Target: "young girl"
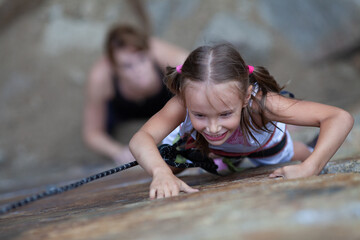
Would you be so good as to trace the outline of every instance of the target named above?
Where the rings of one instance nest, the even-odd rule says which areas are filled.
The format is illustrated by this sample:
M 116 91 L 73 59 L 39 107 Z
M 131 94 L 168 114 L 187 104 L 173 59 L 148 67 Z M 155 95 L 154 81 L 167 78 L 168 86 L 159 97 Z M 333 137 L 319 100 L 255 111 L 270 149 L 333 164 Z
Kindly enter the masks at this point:
M 176 95 L 134 135 L 130 142 L 130 150 L 137 161 L 153 178 L 150 188 L 150 198 L 161 198 L 179 195 L 179 191 L 191 193 L 199 190 L 190 187 L 175 176 L 160 155 L 157 146 L 160 142 L 174 130 L 178 131 L 180 136 L 190 135 L 195 141 L 196 146 L 203 151 L 212 155 L 237 157 L 248 156 L 256 165 L 274 164 L 301 160 L 301 164 L 286 166 L 276 170 L 268 177 L 301 178 L 319 174 L 323 168 L 341 145 L 353 126 L 353 117 L 347 112 L 338 108 L 317 103 L 297 100 L 285 97 L 279 94 L 281 89 L 274 79 L 264 67 L 254 67 L 246 65 L 239 53 L 230 44 L 220 44 L 212 47 L 208 46 L 199 47 L 189 55 L 183 65 L 173 68 L 167 67 L 166 85 Z M 298 142 L 293 142 L 286 128 L 286 124 L 320 127 L 320 131 L 317 143 L 312 153 L 305 144 Z

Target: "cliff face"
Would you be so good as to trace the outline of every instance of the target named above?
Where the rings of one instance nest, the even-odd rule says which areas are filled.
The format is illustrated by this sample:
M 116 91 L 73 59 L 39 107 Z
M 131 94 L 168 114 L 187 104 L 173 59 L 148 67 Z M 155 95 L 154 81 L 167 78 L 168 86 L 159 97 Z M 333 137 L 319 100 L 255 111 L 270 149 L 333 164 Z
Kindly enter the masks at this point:
M 359 95 L 360 56 L 359 52 L 360 28 L 359 1 L 296 1 L 276 0 L 174 1 L 150 0 L 142 2 L 148 12 L 153 34 L 189 50 L 201 45 L 226 40 L 236 45 L 249 64 L 266 66 L 279 82 L 301 99 L 312 100 L 345 108 L 355 116 L 355 127 L 326 170 L 329 174 L 302 180 L 268 180 L 266 175 L 270 169 L 256 170 L 221 179 L 206 175 L 200 181 L 196 175 L 184 176 L 190 183 L 205 191 L 192 195 L 183 195 L 178 198 L 151 202 L 147 198 L 148 182 L 140 184 L 133 179 L 137 174 L 147 181 L 147 176 L 139 169 L 113 177 L 29 206 L 0 220 L 1 238 L 32 237 L 57 238 L 78 234 L 75 238 L 114 238 L 118 236 L 162 238 L 170 230 L 176 238 L 213 238 L 239 236 L 255 240 L 268 236 L 290 239 L 312 233 L 320 238 L 337 239 L 339 233 L 347 233 L 350 239 L 358 236 L 355 226 L 359 223 L 358 189 L 359 181 L 358 173 L 359 142 L 360 138 Z M 108 0 L 104 1 L 38 0 L 25 4 L 25 0 L 2 0 L 0 6 L 0 199 L 2 204 L 38 191 L 49 185 L 81 178 L 111 167 L 113 163 L 91 152 L 83 144 L 81 130 L 84 85 L 91 65 L 101 54 L 105 31 L 115 22 L 126 22 L 142 27 L 138 17 L 126 1 Z M 291 128 L 293 138 L 308 142 L 316 133 L 317 129 Z M 130 123 L 120 129 L 123 143 L 127 141 L 140 123 Z M 340 164 L 344 159 L 352 159 Z
M 32 178 L 31 184 L 47 179 L 51 182 L 57 181 L 60 172 L 68 171 L 77 173 L 101 165 L 111 164 L 85 147 L 82 140 L 81 129 L 84 85 L 91 65 L 101 55 L 103 38 L 106 31 L 114 22 L 130 23 L 139 27 L 150 25 L 155 35 L 192 51 L 196 46 L 223 40 L 229 41 L 236 45 L 249 64 L 266 66 L 281 84 L 288 84 L 287 89 L 295 93 L 297 98 L 317 101 L 342 107 L 351 111 L 359 100 L 360 83 L 359 78 L 360 60 L 358 51 L 360 35 L 358 26 L 360 21 L 358 1 L 347 1 L 341 4 L 337 1 L 266 1 L 262 0 L 250 1 L 241 1 L 229 0 L 219 3 L 215 1 L 163 1 L 155 0 L 140 2 L 148 13 L 150 23 L 142 24 L 134 9 L 125 1 L 108 0 L 104 1 L 65 1 L 61 0 L 43 1 L 39 0 L 31 4 L 16 0 L 5 0 L 0 2 L 0 10 L 2 22 L 0 26 L 0 163 L 0 192 L 19 187 L 18 183 L 29 184 L 28 177 Z M 129 126 L 124 126 L 121 132 L 122 142 L 127 142 L 133 132 L 128 132 Z M 132 124 L 132 130 L 140 126 Z
M 355 158 L 346 160 L 333 161 L 327 169 L 330 173 L 304 179 L 291 180 L 271 179 L 267 177 L 276 167 L 267 167 L 252 169 L 225 177 L 221 177 L 204 173 L 188 172 L 181 177 L 185 182 L 201 191 L 191 194 L 181 194 L 180 196 L 167 199 L 153 200 L 148 199 L 149 178 L 128 179 L 132 170 L 132 177 L 140 169 L 134 169 L 105 178 L 68 192 L 39 200 L 0 217 L 0 238 L 6 239 L 168 239 L 170 235 L 172 239 L 342 239 L 359 239 L 360 207 L 359 199 L 360 187 L 360 160 Z M 6 198 L 8 202 L 24 196 L 19 195 Z

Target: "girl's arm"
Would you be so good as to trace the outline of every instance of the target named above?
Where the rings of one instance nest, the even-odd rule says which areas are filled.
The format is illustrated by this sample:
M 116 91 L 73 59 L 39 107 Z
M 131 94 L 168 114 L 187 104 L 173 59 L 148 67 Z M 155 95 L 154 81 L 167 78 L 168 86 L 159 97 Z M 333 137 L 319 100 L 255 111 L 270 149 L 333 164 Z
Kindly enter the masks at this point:
M 336 152 L 342 144 L 349 133 L 353 126 L 354 120 L 350 114 L 344 110 L 336 107 L 313 102 L 290 99 L 274 93 L 268 93 L 266 100 L 266 106 L 269 111 L 266 112 L 266 116 L 272 121 L 278 121 L 294 125 L 319 127 L 320 131 L 318 140 L 313 152 L 305 161 L 298 165 L 288 166 L 278 169 L 271 174 L 270 177 L 284 176 L 286 178 L 291 178 L 306 177 L 319 174 L 326 164 Z
M 175 96 L 156 114 L 146 122 L 144 126 L 134 135 L 129 144 L 131 152 L 140 165 L 154 178 L 150 187 L 150 198 L 160 198 L 164 197 L 175 196 L 179 194 L 179 191 L 192 192 L 198 191 L 190 187 L 175 176 L 162 158 L 158 150 L 157 145 L 181 123 L 185 118 L 186 114 L 186 110 L 179 98 Z

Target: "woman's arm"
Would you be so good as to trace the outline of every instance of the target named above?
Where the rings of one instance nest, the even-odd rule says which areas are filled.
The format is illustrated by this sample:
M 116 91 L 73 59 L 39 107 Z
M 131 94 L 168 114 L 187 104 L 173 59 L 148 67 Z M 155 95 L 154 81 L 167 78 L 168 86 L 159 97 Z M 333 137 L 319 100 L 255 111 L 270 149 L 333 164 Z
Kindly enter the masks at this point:
M 109 77 L 111 76 L 108 62 L 103 58 L 95 64 L 90 73 L 86 88 L 85 96 L 86 94 L 85 102 L 83 124 L 83 132 L 84 140 L 93 150 L 110 158 L 117 162 L 119 164 L 123 164 L 134 160 L 127 146 L 122 145 L 109 136 L 105 130 L 106 112 L 106 105 L 108 100 L 113 95 L 111 82 Z
M 319 174 L 323 168 L 340 147 L 349 133 L 353 126 L 354 120 L 350 114 L 344 110 L 339 108 L 314 102 L 304 101 L 286 98 L 277 94 L 271 93 L 267 95 L 266 106 L 269 111 L 266 112 L 266 116 L 273 121 L 277 121 L 300 126 L 311 126 L 320 128 L 319 138 L 312 154 L 303 162 L 299 165 L 283 167 L 277 170 L 271 175 L 272 177 L 281 176 L 288 178 L 306 177 Z
M 132 138 L 129 145 L 133 155 L 138 162 L 149 174 L 153 176 L 153 180 L 150 189 L 150 197 L 153 198 L 157 197 L 158 198 L 173 196 L 178 195 L 180 191 L 191 192 L 198 191 L 191 188 L 182 181 L 174 176 L 171 170 L 163 160 L 158 150 L 157 145 L 181 123 L 185 118 L 186 114 L 186 110 L 179 98 L 175 96 L 156 114 L 151 118 L 147 122 Z
M 156 62 L 160 64 L 161 68 L 165 70 L 167 66 L 176 66 L 184 63 L 189 53 L 188 51 L 165 41 L 152 37 L 150 40 L 150 54 L 155 58 Z

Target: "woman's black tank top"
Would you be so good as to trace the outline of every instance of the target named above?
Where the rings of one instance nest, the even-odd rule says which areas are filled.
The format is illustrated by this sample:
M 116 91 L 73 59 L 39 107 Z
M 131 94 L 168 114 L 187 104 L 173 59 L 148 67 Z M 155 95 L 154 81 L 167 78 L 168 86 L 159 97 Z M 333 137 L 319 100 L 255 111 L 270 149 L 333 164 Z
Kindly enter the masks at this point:
M 161 90 L 156 94 L 147 98 L 140 102 L 131 101 L 124 98 L 121 94 L 119 90 L 118 83 L 118 78 L 119 77 L 115 76 L 112 78 L 112 82 L 115 93 L 115 95 L 113 99 L 109 101 L 109 105 L 111 113 L 109 114 L 115 116 L 117 121 L 122 121 L 134 119 L 140 119 L 149 118 L 159 111 L 173 95 L 171 93 L 163 83 Z M 159 78 L 159 82 L 163 80 L 164 75 L 159 66 L 156 66 Z

